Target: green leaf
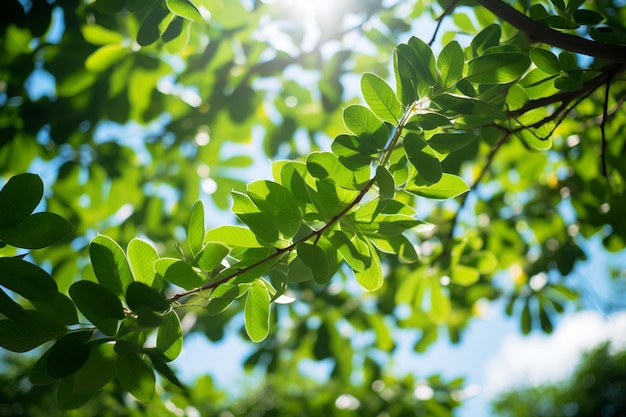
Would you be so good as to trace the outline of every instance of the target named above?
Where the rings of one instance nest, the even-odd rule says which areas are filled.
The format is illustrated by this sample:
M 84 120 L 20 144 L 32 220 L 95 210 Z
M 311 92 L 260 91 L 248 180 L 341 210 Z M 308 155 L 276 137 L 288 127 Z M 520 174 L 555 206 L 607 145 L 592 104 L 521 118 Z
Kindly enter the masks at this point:
M 539 69 L 548 74 L 553 75 L 560 73 L 560 67 L 558 59 L 551 51 L 539 48 L 532 48 L 530 51 L 530 56 L 533 62 Z
M 209 242 L 197 255 L 195 260 L 199 268 L 205 271 L 211 271 L 218 266 L 223 259 L 228 254 L 230 250 L 225 244 L 217 242 Z
M 166 298 L 159 292 L 140 282 L 133 282 L 128 287 L 126 293 L 126 301 L 128 306 L 133 310 L 137 310 L 141 306 L 149 307 L 153 311 L 161 312 L 168 309 L 170 305 Z
M 444 173 L 441 178 L 441 180 L 434 184 L 431 184 L 426 181 L 419 179 L 414 179 L 408 182 L 404 190 L 413 194 L 428 198 L 437 199 L 446 199 L 453 198 L 470 190 L 469 186 L 467 184 L 462 178 L 452 174 Z
M 169 14 L 169 10 L 157 4 L 147 16 L 142 23 L 137 34 L 137 43 L 141 46 L 147 46 L 157 41 L 160 37 L 159 25 L 164 18 Z
M 0 320 L 0 346 L 8 350 L 15 352 L 26 352 L 66 332 L 66 328 L 61 324 L 47 318 L 37 311 L 29 310 L 24 310 L 19 320 Z
M 166 4 L 169 10 L 173 13 L 184 18 L 194 21 L 202 21 L 204 20 L 198 9 L 196 7 L 191 1 L 187 0 L 166 0 Z
M 58 381 L 57 379 L 50 376 L 47 371 L 47 366 L 46 364 L 49 353 L 48 349 L 36 362 L 31 369 L 29 374 L 29 378 L 30 382 L 34 385 L 46 385 L 54 383 Z
M 134 238 L 129 242 L 127 250 L 128 258 L 134 276 L 136 281 L 152 287 L 155 282 L 155 274 L 154 263 L 160 258 L 155 248 L 149 243 L 138 238 Z
M 480 56 L 484 54 L 488 49 L 499 45 L 501 34 L 501 27 L 497 24 L 491 24 L 483 29 L 473 38 L 471 42 L 471 46 L 473 51 L 473 56 Z
M 296 249 L 298 255 L 302 260 L 305 265 L 311 269 L 316 280 L 322 282 L 326 281 L 329 273 L 329 264 L 325 253 L 322 248 L 317 245 L 304 242 L 298 245 Z
M 380 198 L 386 200 L 393 199 L 395 192 L 396 188 L 394 179 L 392 175 L 386 168 L 382 166 L 378 166 L 376 170 L 376 182 L 378 186 L 379 190 Z
M 52 301 L 57 293 L 57 285 L 53 278 L 45 271 L 37 266 L 16 257 L 5 257 L 0 259 L 0 285 L 1 285 L 13 291 L 30 300 L 43 302 Z
M 181 383 L 176 374 L 167 364 L 167 359 L 160 351 L 156 350 L 150 350 L 146 352 L 152 363 L 154 368 L 164 377 L 173 384 L 179 388 L 184 389 L 184 385 Z
M 478 281 L 480 276 L 478 271 L 474 268 L 463 265 L 456 265 L 452 267 L 452 281 L 457 284 L 461 285 L 466 286 L 472 285 Z
M 397 99 L 394 92 L 388 84 L 383 79 L 376 75 L 371 73 L 365 73 L 361 79 L 361 88 L 365 101 L 376 116 L 385 121 L 395 124 L 399 121 L 403 113 L 401 104 Z
M 193 206 L 187 230 L 187 237 L 188 245 L 194 257 L 202 250 L 205 233 L 204 221 L 204 206 L 202 201 L 197 201 Z
M 331 237 L 332 242 L 338 247 L 338 250 L 342 257 L 353 271 L 363 271 L 370 267 L 372 261 L 371 258 L 369 246 L 361 239 L 355 235 L 350 239 L 346 233 L 342 231 L 335 231 Z
M 248 291 L 245 303 L 244 310 L 245 330 L 252 341 L 257 343 L 263 341 L 267 336 L 269 332 L 270 316 L 270 305 L 271 297 L 267 288 L 262 279 L 257 279 L 252 285 Z
M 260 243 L 253 232 L 244 227 L 226 225 L 228 226 L 222 226 L 209 230 L 206 235 L 204 241 L 206 243 L 212 241 L 220 242 L 225 244 L 230 247 L 246 247 L 248 248 L 263 247 L 264 245 Z
M 52 245 L 66 236 L 73 230 L 73 226 L 66 220 L 62 217 L 54 213 L 46 212 L 41 212 L 30 215 L 15 227 L 0 230 L 0 239 L 6 243 L 13 246 L 30 249 L 37 249 Z
M 442 177 L 442 169 L 440 161 L 433 155 L 433 151 L 421 135 L 411 132 L 406 135 L 404 139 L 404 148 L 408 158 L 411 163 L 417 170 L 423 178 L 432 183 L 438 182 Z
M 182 350 L 183 341 L 183 337 L 181 324 L 177 314 L 173 311 L 169 311 L 165 316 L 165 320 L 159 327 L 156 345 L 157 349 L 161 350 L 168 361 L 174 360 L 179 355 Z
M 442 287 L 437 279 L 430 279 L 430 296 L 431 308 L 430 313 L 436 323 L 441 323 L 446 321 L 450 314 L 451 310 L 451 302 L 443 287 Z
M 382 266 L 379 257 L 374 248 L 369 242 L 366 242 L 368 247 L 370 258 L 370 266 L 362 271 L 353 270 L 356 280 L 363 289 L 370 291 L 374 291 L 380 288 L 383 283 L 383 279 Z
M 429 46 L 419 38 L 413 36 L 409 39 L 408 44 L 415 53 L 416 60 L 413 63 L 417 71 L 417 79 L 418 93 L 420 98 L 426 97 L 428 89 L 425 87 L 433 86 L 436 84 L 438 77 L 437 67 L 433 53 Z
M 94 272 L 99 283 L 116 295 L 122 297 L 129 284 L 134 281 L 133 277 L 126 255 L 122 249 L 114 240 L 107 236 L 103 235 L 97 235 L 91 242 L 89 248 L 90 256 Z
M 100 329 L 105 334 L 112 337 L 117 332 L 118 322 L 124 318 L 124 310 L 119 298 L 105 287 L 99 284 L 89 281 L 78 281 L 71 285 L 69 289 L 70 295 L 79 311 L 92 323 Z
M 120 61 L 128 55 L 130 50 L 129 47 L 122 44 L 108 44 L 101 47 L 88 56 L 85 62 L 85 68 L 92 72 L 99 73 L 106 70 L 119 61 Z
M 93 395 L 93 393 L 83 393 L 79 394 L 74 392 L 75 386 L 75 375 L 70 375 L 59 382 L 56 393 L 57 395 L 56 401 L 60 409 L 65 410 L 77 409 L 86 403 Z
M 256 206 L 264 213 L 266 213 L 274 217 L 274 221 L 278 223 L 284 223 L 299 222 L 302 220 L 303 210 L 301 203 L 287 188 L 275 182 L 264 180 L 260 180 L 252 183 L 247 186 L 247 193 Z
M 124 37 L 121 33 L 107 29 L 102 26 L 95 24 L 88 24 L 81 27 L 81 32 L 85 40 L 90 43 L 96 45 L 104 45 L 111 44 L 120 43 L 124 41 Z
M 207 304 L 206 309 L 209 314 L 212 315 L 220 314 L 233 303 L 233 301 L 241 296 L 247 288 L 245 285 L 233 285 L 229 283 L 226 283 L 219 286 L 212 291 Z
M 437 63 L 441 76 L 442 85 L 445 88 L 453 86 L 463 75 L 464 61 L 465 63 L 463 51 L 460 45 L 456 40 L 447 44 L 442 50 L 439 55 Z
M 363 140 L 370 142 L 376 149 L 381 150 L 384 148 L 388 140 L 388 132 L 381 120 L 377 118 L 371 110 L 366 107 L 355 104 L 347 107 L 343 110 L 343 120 L 346 128 Z
M 467 79 L 473 83 L 484 84 L 504 84 L 512 82 L 516 80 L 522 76 L 528 68 L 531 62 L 529 56 L 523 53 L 509 52 L 499 52 L 476 57 L 469 61 Z
M 15 227 L 33 212 L 43 196 L 43 183 L 38 175 L 26 173 L 13 176 L 0 190 L 0 230 Z
M 180 260 L 171 261 L 171 258 L 163 258 L 158 260 L 155 264 L 157 271 L 162 270 L 164 264 L 166 267 L 163 277 L 165 280 L 186 290 L 190 290 L 202 286 L 207 278 L 198 272 L 191 266 L 185 262 Z
M 138 354 L 131 352 L 117 355 L 117 361 L 116 365 L 117 377 L 122 386 L 139 401 L 145 403 L 151 402 L 155 394 L 155 376 L 151 366 L 146 363 Z
M 113 344 L 109 343 L 91 342 L 91 351 L 87 360 L 81 368 L 76 373 L 74 377 L 74 393 L 79 395 L 82 394 L 90 394 L 94 393 L 103 387 L 116 376 L 116 357 Z
M 460 133 L 439 133 L 432 136 L 427 142 L 430 147 L 440 154 L 446 154 L 457 151 L 473 142 L 477 137 L 474 133 L 462 132 Z
M 1 287 L 0 290 L 0 314 L 6 318 L 12 320 L 18 320 L 24 317 L 24 308 L 13 300 Z
M 87 343 L 92 334 L 92 330 L 76 330 L 68 333 L 62 336 L 49 350 L 46 365 L 47 372 L 52 378 L 60 379 L 75 373 L 85 364 L 90 355 L 91 349 L 91 345 Z
M 333 180 L 338 186 L 350 190 L 359 190 L 361 186 L 369 180 L 369 163 L 366 169 L 353 170 L 345 166 L 333 153 L 327 152 L 313 152 L 308 155 L 306 161 L 306 166 L 309 173 L 314 177 L 323 180 L 329 178 Z
M 45 302 L 41 302 L 31 301 L 32 303 L 38 311 L 48 318 L 61 324 L 70 325 L 78 323 L 78 318 L 76 308 L 74 304 L 70 298 L 58 292 L 52 300 Z

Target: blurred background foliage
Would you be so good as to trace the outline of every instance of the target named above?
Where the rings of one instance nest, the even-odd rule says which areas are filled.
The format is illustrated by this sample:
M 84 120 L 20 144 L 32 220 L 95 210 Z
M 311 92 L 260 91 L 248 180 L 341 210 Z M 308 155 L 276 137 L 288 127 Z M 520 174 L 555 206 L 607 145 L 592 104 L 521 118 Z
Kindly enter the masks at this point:
M 389 78 L 394 46 L 416 34 L 427 42 L 434 33 L 435 21 L 452 2 L 351 0 L 306 6 L 296 1 L 195 0 L 199 16 L 184 8 L 172 14 L 160 0 L 103 0 L 89 1 L 3 0 L 0 5 L 0 165 L 4 179 L 21 172 L 37 172 L 46 182 L 45 208 L 66 218 L 76 227 L 60 244 L 29 253 L 29 259 L 49 270 L 63 293 L 76 279 L 94 277 L 87 258 L 87 244 L 96 233 L 106 234 L 124 246 L 137 236 L 152 240 L 162 256 L 176 255 L 193 202 L 201 198 L 209 208 L 208 227 L 236 221 L 229 213 L 231 189 L 244 191 L 247 181 L 270 177 L 268 160 L 298 159 L 315 150 L 328 149 L 331 139 L 345 131 L 340 112 L 349 103 L 359 102 L 358 80 L 365 71 Z M 416 197 L 411 201 L 422 219 L 437 226 L 417 243 L 422 261 L 416 266 L 403 265 L 393 257 L 385 258 L 386 285 L 374 294 L 364 294 L 347 283 L 342 270 L 330 285 L 298 284 L 298 302 L 273 309 L 271 333 L 244 364 L 267 372 L 267 385 L 231 410 L 234 415 L 253 415 L 275 401 L 294 408 L 306 396 L 311 415 L 377 415 L 380 409 L 391 415 L 420 414 L 447 416 L 462 397 L 462 381 L 441 381 L 436 375 L 426 379 L 395 379 L 384 371 L 385 359 L 394 352 L 394 328 L 415 329 L 414 350 L 422 353 L 441 336 L 458 343 L 468 323 L 480 313 L 480 300 L 507 300 L 506 313 L 518 317 L 524 334 L 536 329 L 551 333 L 556 314 L 581 305 L 579 290 L 568 277 L 578 261 L 586 259 L 584 241 L 598 235 L 609 252 L 623 251 L 626 237 L 624 182 L 626 175 L 623 101 L 626 96 L 623 72 L 616 75 L 609 88 L 584 89 L 582 74 L 600 64 L 593 58 L 573 55 L 573 68 L 562 61 L 558 76 L 564 80 L 551 93 L 573 92 L 571 102 L 582 101 L 556 126 L 550 140 L 511 135 L 501 141 L 497 127 L 486 127 L 467 151 L 444 160 L 444 170 L 481 183 L 466 197 L 436 204 Z M 581 3 L 567 11 L 561 2 L 532 2 L 527 14 L 558 30 L 624 45 L 626 12 L 619 1 L 602 0 L 583 4 L 592 14 L 574 16 Z M 159 415 L 191 403 L 204 415 L 216 415 L 225 395 L 205 377 L 186 393 L 161 393 L 168 401 L 144 406 L 132 403 L 111 384 L 101 393 L 98 414 Z M 479 265 L 480 277 L 472 286 L 444 285 L 452 306 L 449 314 L 432 314 L 415 295 L 425 276 L 439 281 L 451 246 L 467 262 Z M 494 21 L 491 13 L 470 1 L 455 2 L 432 46 L 436 53 L 454 37 L 466 45 Z M 222 340 L 226 324 L 242 311 L 237 301 L 225 313 L 210 317 L 204 310 L 189 308 L 186 333 L 202 332 L 211 342 Z M 28 408 L 28 415 L 51 414 L 50 408 L 35 405 L 51 394 L 42 387 L 24 391 L 3 383 L 3 396 Z M 321 387 L 294 372 L 302 358 L 333 362 L 329 385 Z M 18 378 L 26 360 L 5 356 L 7 375 Z M 528 44 L 510 25 L 502 24 L 502 39 Z M 517 103 L 514 94 L 533 92 L 530 78 L 522 92 L 511 88 L 506 105 Z M 428 401 L 418 401 L 420 384 L 432 390 Z M 353 335 L 375 334 L 356 346 Z M 14 255 L 20 251 L 6 246 L 1 254 Z M 605 127 L 606 147 L 604 154 L 600 123 Z M 542 109 L 550 112 L 558 107 L 552 101 Z M 625 280 L 624 271 L 616 271 L 615 281 Z M 513 2 L 522 10 L 526 2 Z M 85 408 L 71 413 L 90 413 Z

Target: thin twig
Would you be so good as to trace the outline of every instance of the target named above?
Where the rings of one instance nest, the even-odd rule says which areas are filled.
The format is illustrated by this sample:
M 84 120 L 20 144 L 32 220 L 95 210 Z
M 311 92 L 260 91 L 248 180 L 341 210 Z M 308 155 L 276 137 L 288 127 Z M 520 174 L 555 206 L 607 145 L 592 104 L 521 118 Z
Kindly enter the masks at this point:
M 608 105 L 610 88 L 611 82 L 611 77 L 606 82 L 605 93 L 603 107 L 603 113 L 602 120 L 600 124 L 601 136 L 601 155 L 600 153 L 602 175 L 607 178 L 606 153 L 606 137 L 605 128 L 606 122 L 608 118 Z
M 428 44 L 431 48 L 433 44 L 444 19 L 447 15 L 451 14 L 452 12 L 456 7 L 460 0 L 454 0 L 444 11 L 436 20 L 437 20 L 437 24 L 432 37 Z

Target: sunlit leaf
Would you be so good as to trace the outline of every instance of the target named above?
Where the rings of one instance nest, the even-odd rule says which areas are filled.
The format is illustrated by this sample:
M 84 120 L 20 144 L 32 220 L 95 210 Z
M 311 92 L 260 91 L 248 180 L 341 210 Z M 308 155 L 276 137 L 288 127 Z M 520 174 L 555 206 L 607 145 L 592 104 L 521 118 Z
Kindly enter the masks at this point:
M 121 44 L 108 44 L 101 47 L 88 56 L 85 62 L 85 68 L 90 71 L 98 73 L 104 71 L 128 55 L 130 49 L 126 46 Z
M 560 67 L 558 59 L 551 51 L 539 48 L 532 48 L 530 51 L 530 56 L 534 64 L 541 70 L 546 73 L 551 75 L 560 73 Z
M 304 264 L 312 270 L 316 281 L 324 281 L 329 272 L 329 263 L 323 250 L 320 246 L 310 243 L 304 242 L 297 245 L 297 251 L 298 255 L 302 260 Z
M 204 206 L 202 201 L 197 201 L 193 206 L 187 230 L 187 241 L 193 255 L 195 256 L 199 253 L 203 246 L 203 242 L 205 233 L 204 222 Z
M 478 281 L 480 276 L 478 270 L 464 265 L 455 265 L 452 269 L 452 281 L 457 284 L 461 285 L 466 286 L 472 285 Z
M 476 139 L 476 135 L 472 133 L 463 132 L 461 133 L 439 133 L 434 135 L 427 141 L 429 146 L 439 153 L 444 154 L 450 153 L 458 150 L 470 144 Z
M 191 1 L 187 0 L 166 0 L 167 7 L 172 13 L 190 20 L 197 21 L 203 21 L 202 16 L 196 7 Z
M 275 222 L 280 223 L 299 222 L 302 218 L 303 213 L 302 206 L 298 199 L 285 187 L 275 182 L 264 180 L 253 182 L 247 186 L 247 193 L 256 206 L 263 212 L 273 216 Z
M 360 286 L 369 291 L 374 291 L 381 287 L 383 283 L 383 274 L 380 259 L 376 251 L 369 242 L 366 242 L 369 252 L 370 263 L 369 267 L 361 271 L 353 270 L 356 280 Z
M 75 373 L 75 387 L 74 392 L 77 394 L 90 394 L 95 392 L 102 388 L 116 376 L 116 357 L 113 343 L 103 343 L 91 342 L 91 348 L 89 356 L 87 360 L 81 368 Z
M 409 192 L 423 197 L 435 199 L 446 199 L 453 198 L 466 192 L 470 189 L 466 182 L 462 178 L 452 174 L 444 173 L 439 181 L 433 185 L 425 181 L 416 179 L 409 181 L 404 189 Z
M 472 82 L 482 84 L 502 84 L 512 82 L 519 78 L 525 73 L 531 62 L 527 54 L 512 52 L 504 52 L 500 53 L 495 53 L 479 56 L 469 61 L 467 79 Z
M 126 255 L 122 249 L 114 240 L 107 236 L 103 235 L 97 235 L 91 242 L 89 246 L 89 252 L 94 272 L 100 284 L 110 291 L 119 296 L 123 296 L 126 289 L 129 284 L 134 281 L 133 277 Z
M 173 262 L 167 258 L 163 258 L 158 260 L 155 264 L 157 271 L 165 269 L 163 277 L 166 281 L 181 287 L 187 290 L 190 290 L 202 286 L 206 280 L 204 276 L 198 272 L 191 266 L 185 262 L 180 260 L 176 260 Z
M 391 88 L 383 79 L 372 73 L 365 73 L 361 79 L 361 89 L 366 102 L 375 115 L 379 117 L 381 120 L 396 124 L 402 116 L 402 107 Z
M 150 286 L 154 284 L 155 274 L 154 263 L 159 257 L 155 248 L 149 243 L 140 239 L 134 238 L 129 242 L 127 250 L 128 258 L 135 280 Z
M 229 252 L 229 248 L 225 245 L 221 243 L 217 242 L 208 242 L 196 257 L 196 261 L 199 268 L 206 271 L 210 271 L 219 265 L 222 260 Z
M 465 62 L 462 48 L 457 41 L 452 41 L 454 42 L 447 43 L 440 53 L 438 58 L 437 63 L 441 76 L 441 81 L 444 87 L 449 87 L 455 84 L 460 79 L 463 74 L 464 62 Z
M 170 361 L 175 359 L 180 353 L 182 351 L 183 341 L 182 329 L 180 321 L 175 311 L 170 311 L 165 315 L 165 319 L 158 329 L 156 347 L 162 351 L 166 358 Z
M 266 338 L 269 332 L 270 310 L 270 302 L 271 298 L 266 286 L 259 280 L 252 285 L 248 291 L 245 303 L 244 312 L 245 328 L 248 335 L 253 342 L 261 342 Z
M 430 292 L 430 298 L 431 308 L 430 313 L 435 321 L 439 323 L 444 322 L 449 317 L 451 310 L 451 302 L 449 297 L 444 289 L 436 279 L 431 279 Z

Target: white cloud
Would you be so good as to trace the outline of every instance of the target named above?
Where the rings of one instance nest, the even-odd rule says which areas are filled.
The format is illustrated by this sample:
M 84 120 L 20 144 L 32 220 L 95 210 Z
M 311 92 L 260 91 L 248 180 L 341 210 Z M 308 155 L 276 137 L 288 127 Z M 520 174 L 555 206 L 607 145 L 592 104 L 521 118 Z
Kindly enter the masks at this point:
M 619 350 L 626 349 L 626 312 L 616 313 L 606 318 L 594 311 L 584 311 L 566 316 L 558 325 L 552 335 L 533 334 L 525 337 L 517 334 L 505 337 L 496 355 L 486 364 L 483 391 L 486 396 L 491 397 L 506 390 L 526 385 L 533 385 L 555 382 L 566 378 L 574 371 L 580 360 L 582 353 L 607 340 L 612 342 L 611 348 Z

